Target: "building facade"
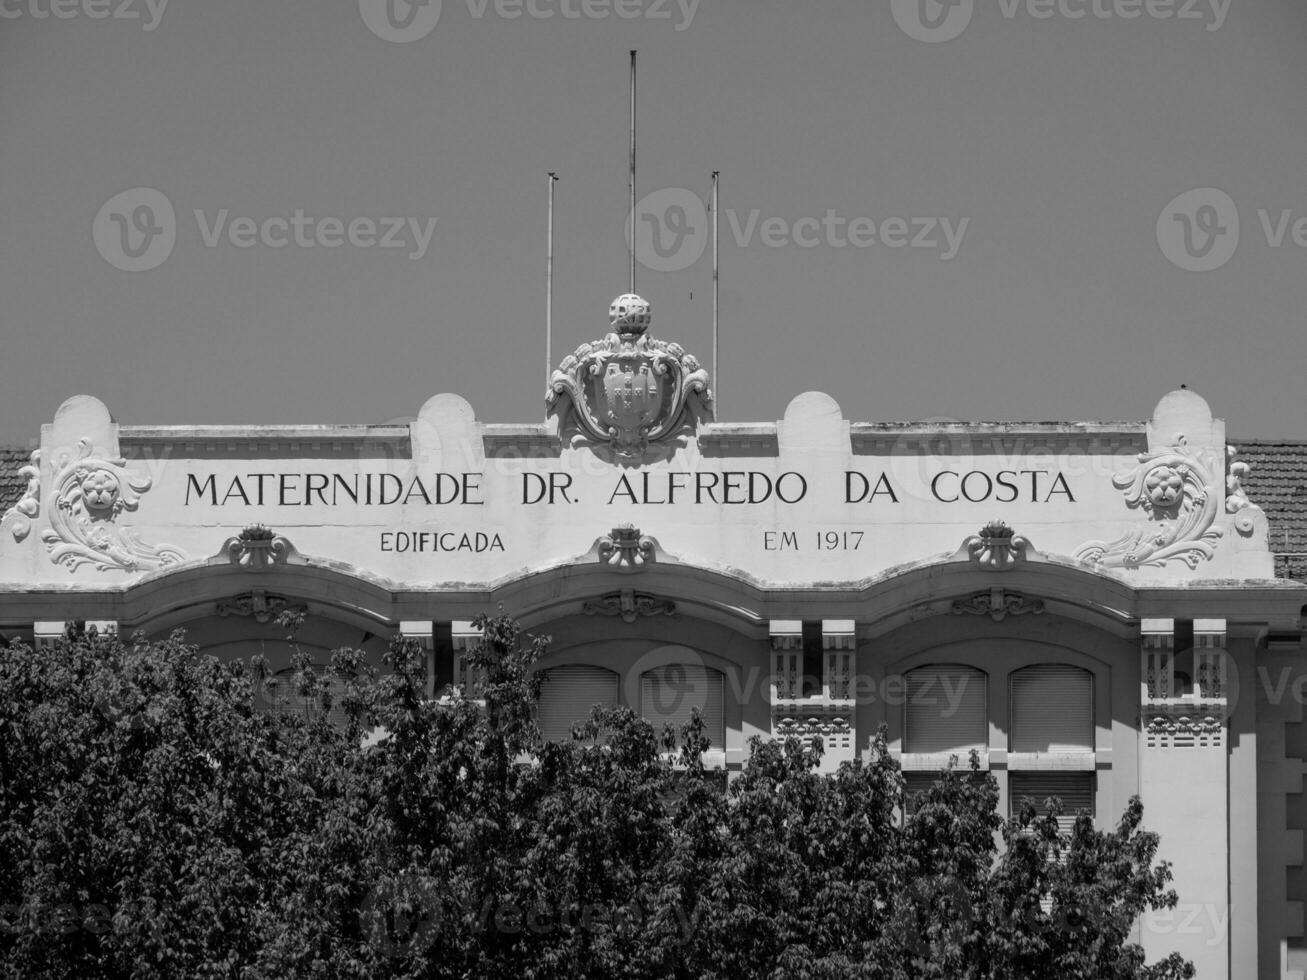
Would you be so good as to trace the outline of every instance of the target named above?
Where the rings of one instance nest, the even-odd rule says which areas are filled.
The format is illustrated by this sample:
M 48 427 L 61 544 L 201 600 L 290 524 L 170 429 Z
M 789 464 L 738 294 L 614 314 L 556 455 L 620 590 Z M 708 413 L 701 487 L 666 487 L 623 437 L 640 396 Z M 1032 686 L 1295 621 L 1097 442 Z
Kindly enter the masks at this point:
M 408 423 L 384 426 L 120 426 L 95 397 L 71 397 L 43 429 L 37 452 L 7 455 L 0 536 L 0 633 L 42 644 L 73 621 L 158 636 L 181 626 L 204 651 L 238 658 L 262 651 L 277 670 L 289 666 L 290 649 L 275 616 L 289 607 L 308 614 L 297 641 L 327 664 L 328 650 L 351 643 L 379 658 L 393 632 L 417 637 L 429 651 L 431 694 L 477 685 L 464 660 L 476 614 L 500 607 L 551 640 L 538 720 L 545 736 L 559 738 L 596 703 L 629 705 L 659 723 L 703 716 L 713 765 L 738 771 L 753 736 L 822 737 L 825 769 L 864 754 L 883 723 L 911 787 L 973 748 L 999 783 L 1002 807 L 1055 794 L 1111 827 L 1135 794 L 1173 867 L 1180 908 L 1140 923 L 1139 938 L 1152 957 L 1179 949 L 1205 978 L 1298 977 L 1307 969 L 1303 921 L 1307 672 L 1303 641 L 1307 445 L 1257 442 L 1236 450 L 1201 396 L 1183 389 L 1163 395 L 1145 423 L 851 423 L 828 395 L 800 393 L 775 424 L 716 423 L 707 373 L 681 346 L 651 337 L 648 304 L 630 295 L 613 302 L 608 334 L 563 359 L 548 385 L 548 422 L 518 425 L 482 424 L 463 397 L 436 395 Z

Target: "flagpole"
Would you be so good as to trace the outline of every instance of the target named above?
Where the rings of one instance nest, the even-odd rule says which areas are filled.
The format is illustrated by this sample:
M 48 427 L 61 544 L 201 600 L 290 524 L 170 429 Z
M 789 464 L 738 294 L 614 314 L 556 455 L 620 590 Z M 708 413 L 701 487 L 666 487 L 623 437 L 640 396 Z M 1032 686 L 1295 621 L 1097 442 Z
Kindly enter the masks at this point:
M 547 243 L 546 319 L 546 380 L 547 386 L 554 367 L 552 357 L 553 272 L 554 232 L 554 184 L 558 179 L 555 172 L 548 172 Z
M 637 230 L 636 199 L 636 50 L 630 50 L 630 149 L 629 172 L 629 210 L 630 222 L 629 265 L 629 293 L 635 294 L 636 272 L 636 257 L 635 246 Z
M 715 406 L 714 416 L 720 419 L 720 380 L 718 363 L 719 343 L 719 255 L 718 240 L 719 200 L 719 171 L 712 171 L 712 234 L 713 260 L 712 282 L 713 286 L 712 305 L 712 381 L 715 394 Z

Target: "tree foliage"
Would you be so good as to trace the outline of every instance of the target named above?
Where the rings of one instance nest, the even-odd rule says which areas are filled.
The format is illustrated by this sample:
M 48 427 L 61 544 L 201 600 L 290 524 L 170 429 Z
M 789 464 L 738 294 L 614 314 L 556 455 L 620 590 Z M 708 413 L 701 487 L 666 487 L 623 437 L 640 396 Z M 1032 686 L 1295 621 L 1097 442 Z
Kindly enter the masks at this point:
M 1166 866 L 1155 864 L 1157 837 L 1140 830 L 1142 806 L 1134 799 L 1115 830 L 1098 831 L 1082 816 L 1071 835 L 1059 835 L 1056 804 L 1000 820 L 995 781 L 985 773 L 951 770 L 911 802 L 881 731 L 866 762 L 817 773 L 817 752 L 798 743 L 754 742 L 749 763 L 728 788 L 701 761 L 707 744 L 697 718 L 682 732 L 660 731 L 628 711 L 598 711 L 565 743 L 541 743 L 532 718 L 540 677 L 531 670 L 548 641 L 522 637 L 513 619 L 483 618 L 484 638 L 472 661 L 485 679 L 478 698 L 426 699 L 423 651 L 412 641 L 394 641 L 383 672 L 370 671 L 357 651 L 336 651 L 332 666 L 351 680 L 335 694 L 299 655 L 294 685 L 313 711 L 274 714 L 259 708 L 263 663 L 222 663 L 187 646 L 179 634 L 159 643 L 77 633 L 45 649 L 13 644 L 0 654 L 0 963 L 8 977 L 421 977 L 532 980 L 621 977 L 753 980 L 1081 978 L 1085 980 L 1170 980 L 1193 975 L 1178 955 L 1150 967 L 1129 937 L 1142 912 L 1175 905 Z

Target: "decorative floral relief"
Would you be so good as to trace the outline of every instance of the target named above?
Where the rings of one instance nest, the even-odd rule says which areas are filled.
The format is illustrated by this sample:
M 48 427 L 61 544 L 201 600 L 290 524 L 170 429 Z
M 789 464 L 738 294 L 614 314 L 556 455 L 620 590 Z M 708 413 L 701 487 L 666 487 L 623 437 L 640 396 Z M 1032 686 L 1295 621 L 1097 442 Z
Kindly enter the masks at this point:
M 953 614 L 988 615 L 998 623 L 1010 615 L 1041 614 L 1045 611 L 1044 601 L 1037 599 L 1028 599 L 1024 596 L 1016 593 L 1008 593 L 1004 589 L 996 587 L 987 592 L 976 594 L 967 599 L 953 601 L 951 609 Z
M 1159 451 L 1140 453 L 1137 465 L 1113 476 L 1113 485 L 1124 492 L 1128 507 L 1144 510 L 1149 519 L 1112 542 L 1090 541 L 1077 550 L 1076 558 L 1109 567 L 1165 566 L 1166 562 L 1180 560 L 1192 568 L 1213 557 L 1215 544 L 1223 535 L 1223 529 L 1213 525 L 1218 515 L 1217 501 L 1218 475 L 1198 454 L 1189 450 L 1185 435 L 1178 434 L 1174 444 Z M 1242 534 L 1251 534 L 1254 526 L 1251 512 L 1239 513 L 1253 507 L 1243 492 L 1241 480 L 1249 471 L 1248 464 L 1234 462 L 1235 450 L 1227 447 L 1226 512 L 1235 515 L 1235 528 Z
M 261 623 L 267 623 L 284 611 L 305 612 L 307 607 L 301 605 L 294 605 L 284 596 L 268 594 L 265 590 L 255 589 L 248 593 L 219 601 L 215 607 L 219 616 L 225 617 L 233 615 L 252 618 Z
M 1182 734 L 1195 735 L 1209 735 L 1219 733 L 1224 726 L 1224 721 L 1220 717 L 1212 716 L 1158 716 L 1151 719 L 1146 728 L 1147 733 L 1153 735 L 1172 735 Z
M 642 616 L 670 615 L 675 612 L 675 602 L 629 589 L 624 589 L 583 603 L 583 612 L 588 615 L 619 616 L 627 623 L 632 623 Z
M 182 562 L 187 558 L 182 551 L 171 545 L 151 545 L 142 541 L 133 529 L 115 525 L 120 513 L 136 511 L 142 494 L 150 488 L 151 480 L 126 468 L 126 459 L 94 456 L 90 440 L 83 438 L 74 447 L 59 450 L 54 457 L 49 519 L 51 527 L 42 534 L 52 561 L 74 570 L 84 564 L 90 564 L 101 570 L 116 569 L 131 571 L 154 569 Z M 28 494 L 35 496 L 30 483 Z
M 1243 488 L 1242 480 L 1251 473 L 1251 467 L 1248 463 L 1236 460 L 1238 449 L 1233 446 L 1227 446 L 1226 512 L 1235 516 L 1234 525 L 1239 534 L 1246 537 L 1253 533 L 1255 526 L 1254 516 L 1259 508 L 1250 501 Z
M 5 512 L 3 519 L 13 518 L 11 531 L 16 542 L 24 540 L 30 532 L 32 520 L 39 515 L 40 505 L 40 466 L 41 450 L 32 451 L 29 464 L 20 468 L 18 476 L 27 478 L 27 486 L 22 498 Z
M 289 540 L 263 525 L 256 524 L 245 528 L 236 536 L 225 541 L 219 554 L 225 554 L 230 563 L 251 570 L 264 570 L 276 564 L 285 564 L 298 552 Z
M 981 567 L 996 571 L 1004 571 L 1027 559 L 1030 542 L 1025 537 L 1018 535 L 1002 521 L 990 521 L 979 533 L 966 539 L 962 545 L 973 562 Z
M 623 571 L 634 571 L 656 560 L 656 544 L 653 538 L 643 535 L 640 530 L 630 523 L 625 523 L 612 529 L 611 534 L 598 540 L 597 549 L 599 561 Z

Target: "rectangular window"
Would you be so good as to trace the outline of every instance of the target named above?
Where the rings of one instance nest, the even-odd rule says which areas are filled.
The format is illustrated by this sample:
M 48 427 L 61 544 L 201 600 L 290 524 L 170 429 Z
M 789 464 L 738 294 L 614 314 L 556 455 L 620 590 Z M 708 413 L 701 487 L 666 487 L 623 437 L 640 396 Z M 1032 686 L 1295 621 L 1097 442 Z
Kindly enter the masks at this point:
M 537 710 L 537 726 L 543 738 L 548 741 L 565 741 L 570 739 L 572 726 L 588 719 L 595 705 L 615 707 L 618 701 L 618 674 L 603 668 L 580 665 L 567 665 L 548 670 L 542 683 Z
M 1095 780 L 1097 775 L 1092 772 L 1041 772 L 1017 771 L 1009 773 L 1009 814 L 1014 815 L 1019 809 L 1022 799 L 1030 798 L 1034 803 L 1041 816 L 1046 812 L 1045 801 L 1051 797 L 1060 798 L 1063 807 L 1062 814 L 1058 819 L 1059 829 L 1064 833 L 1071 833 L 1079 810 L 1087 810 L 1092 818 L 1094 814 Z
M 986 675 L 977 669 L 958 666 L 928 666 L 912 670 L 907 675 L 907 698 L 905 708 L 905 752 L 916 754 L 956 754 L 964 767 L 971 749 L 984 753 L 988 744 L 988 711 Z
M 1094 744 L 1093 697 L 1093 675 L 1085 670 L 1068 665 L 1048 664 L 1029 667 L 1014 672 L 1010 679 L 1011 727 L 1010 752 L 1048 755 L 1092 753 Z
M 698 710 L 704 726 L 704 734 L 709 740 L 711 750 L 725 750 L 724 695 L 724 675 L 718 671 L 701 665 L 669 664 L 641 674 L 641 712 L 661 732 L 665 724 L 669 724 L 677 731 L 691 720 L 694 710 Z

